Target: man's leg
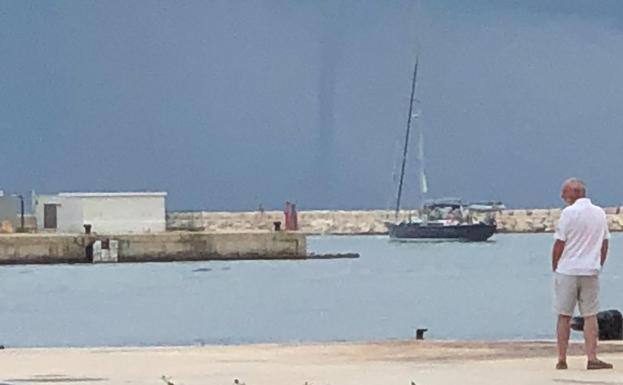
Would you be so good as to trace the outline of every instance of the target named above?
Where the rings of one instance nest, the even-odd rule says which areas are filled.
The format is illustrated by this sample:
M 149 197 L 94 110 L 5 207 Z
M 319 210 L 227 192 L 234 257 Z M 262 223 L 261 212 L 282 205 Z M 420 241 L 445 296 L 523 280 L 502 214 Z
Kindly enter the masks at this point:
M 567 369 L 566 359 L 570 335 L 570 324 L 571 320 L 577 300 L 577 277 L 555 273 L 554 278 L 554 304 L 555 310 L 558 315 L 557 327 L 558 364 L 556 366 L 557 369 Z
M 558 354 L 558 358 L 559 362 L 566 362 L 568 345 L 569 344 L 570 332 L 571 328 L 570 327 L 571 316 L 564 315 L 560 314 L 558 317 L 557 328 L 557 336 Z
M 598 276 L 585 276 L 579 278 L 580 284 L 579 306 L 581 315 L 584 317 L 584 333 L 586 353 L 588 358 L 587 369 L 610 369 L 614 366 L 597 359 L 598 322 L 596 315 L 599 309 L 599 302 L 598 298 L 599 292 L 599 283 Z
M 597 350 L 598 328 L 598 323 L 596 315 L 584 317 L 584 326 L 583 330 L 584 334 L 585 344 L 586 353 L 589 361 L 597 361 Z

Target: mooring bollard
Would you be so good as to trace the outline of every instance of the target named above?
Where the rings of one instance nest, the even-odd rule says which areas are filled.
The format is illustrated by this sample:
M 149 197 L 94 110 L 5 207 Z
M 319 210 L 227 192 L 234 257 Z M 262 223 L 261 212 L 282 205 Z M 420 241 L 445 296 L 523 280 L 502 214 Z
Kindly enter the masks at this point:
M 424 333 L 428 331 L 428 329 L 416 329 L 416 340 L 424 340 Z
M 274 222 L 273 223 L 274 227 L 274 231 L 281 231 L 281 223 L 280 221 L 276 221 Z

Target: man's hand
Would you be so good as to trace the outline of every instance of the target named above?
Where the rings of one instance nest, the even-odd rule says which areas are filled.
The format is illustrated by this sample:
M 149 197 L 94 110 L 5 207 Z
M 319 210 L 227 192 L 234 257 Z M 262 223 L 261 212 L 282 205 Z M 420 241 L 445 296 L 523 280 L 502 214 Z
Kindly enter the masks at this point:
M 565 242 L 561 240 L 556 240 L 553 246 L 552 255 L 552 272 L 556 272 L 558 265 L 560 259 L 563 253 L 565 245 Z

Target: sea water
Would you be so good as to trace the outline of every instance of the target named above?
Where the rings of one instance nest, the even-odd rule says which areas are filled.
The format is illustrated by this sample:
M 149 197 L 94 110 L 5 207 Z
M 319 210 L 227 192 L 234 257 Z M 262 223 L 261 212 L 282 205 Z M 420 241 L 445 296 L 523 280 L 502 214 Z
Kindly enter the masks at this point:
M 266 342 L 369 341 L 412 338 L 416 328 L 428 328 L 427 338 L 481 340 L 554 338 L 554 316 L 552 308 L 551 234 L 510 235 L 496 234 L 492 241 L 483 243 L 392 243 L 386 236 L 321 236 L 308 238 L 308 251 L 319 253 L 358 252 L 362 256 L 357 259 L 287 261 L 236 261 L 92 265 L 0 266 L 0 344 L 12 347 L 37 346 L 96 346 L 233 344 Z M 602 309 L 623 308 L 623 235 L 614 234 L 611 243 L 611 254 L 602 277 Z

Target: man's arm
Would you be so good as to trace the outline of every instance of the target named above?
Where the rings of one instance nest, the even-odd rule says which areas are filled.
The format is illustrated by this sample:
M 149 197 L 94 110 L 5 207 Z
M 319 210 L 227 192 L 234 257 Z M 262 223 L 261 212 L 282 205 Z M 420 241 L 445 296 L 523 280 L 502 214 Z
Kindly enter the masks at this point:
M 557 239 L 554 244 L 552 252 L 552 272 L 556 272 L 558 265 L 560 259 L 563 253 L 565 245 L 565 242 L 561 240 Z
M 559 219 L 555 234 L 554 233 L 555 242 L 553 246 L 552 255 L 552 271 L 556 272 L 558 265 L 563 253 L 565 247 L 565 243 L 567 239 L 567 232 L 569 217 L 567 210 L 563 210 Z
M 608 252 L 609 245 L 609 241 L 608 239 L 604 239 L 602 243 L 601 250 L 601 267 L 603 267 L 606 261 Z
M 600 259 L 602 269 L 606 261 L 608 252 L 609 250 L 609 240 L 611 236 L 610 234 L 608 222 L 606 215 L 604 211 L 603 222 L 603 239 L 601 248 Z

